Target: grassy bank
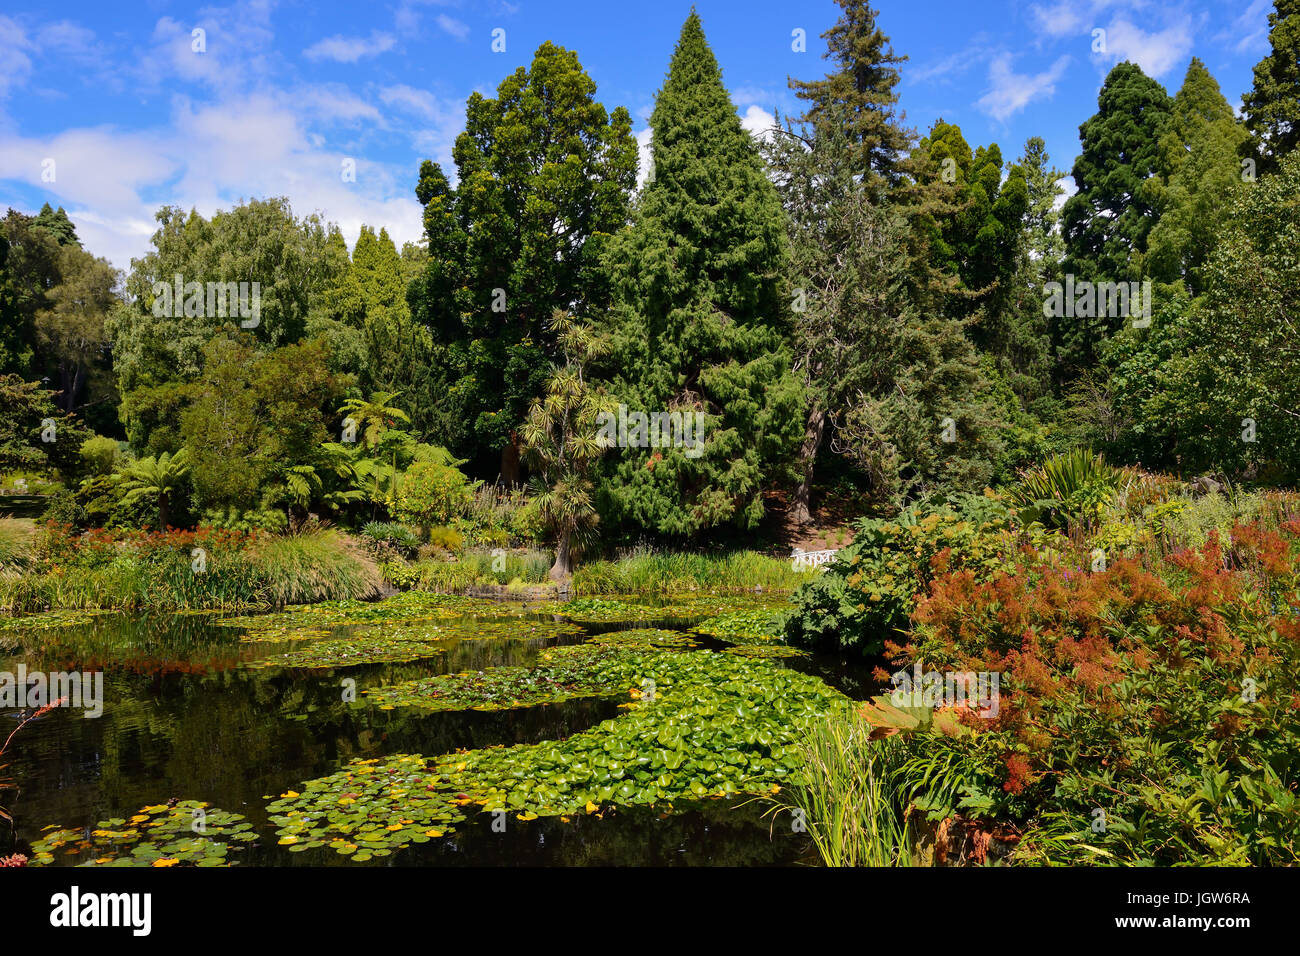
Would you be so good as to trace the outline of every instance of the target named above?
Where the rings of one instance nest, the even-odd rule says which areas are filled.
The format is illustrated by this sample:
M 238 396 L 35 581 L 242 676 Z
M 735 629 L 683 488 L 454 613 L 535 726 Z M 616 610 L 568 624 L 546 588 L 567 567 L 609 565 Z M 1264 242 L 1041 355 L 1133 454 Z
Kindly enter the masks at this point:
M 330 600 L 378 597 L 384 583 L 376 566 L 342 533 L 329 529 L 283 537 L 209 531 L 151 534 L 96 531 L 71 536 L 60 529 L 25 529 L 0 521 L 0 611 L 14 613 L 84 609 L 228 609 L 270 607 Z
M 599 560 L 578 566 L 568 587 L 572 594 L 584 596 L 621 594 L 664 595 L 701 591 L 714 593 L 753 591 L 758 587 L 767 592 L 791 592 L 815 572 L 793 570 L 791 561 L 749 551 L 741 551 L 718 556 L 687 553 L 642 553 L 618 560 Z M 455 561 L 427 560 L 411 564 L 392 562 L 383 564 L 384 577 L 393 587 L 449 593 L 462 593 L 502 587 L 521 589 L 550 583 L 548 574 L 552 559 L 548 553 L 537 551 L 514 551 L 497 555 L 484 551 L 464 551 Z

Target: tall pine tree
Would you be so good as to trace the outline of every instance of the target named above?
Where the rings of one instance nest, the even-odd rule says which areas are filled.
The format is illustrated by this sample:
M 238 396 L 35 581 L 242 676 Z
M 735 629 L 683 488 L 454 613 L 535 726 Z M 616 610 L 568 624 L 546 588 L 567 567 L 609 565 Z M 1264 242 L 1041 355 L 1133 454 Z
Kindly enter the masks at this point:
M 628 203 L 636 178 L 636 146 L 629 113 L 621 106 L 610 113 L 595 99 L 596 87 L 573 52 L 546 41 L 538 49 L 528 69 L 521 67 L 500 83 L 495 99 L 473 93 L 467 104 L 466 128 L 453 148 L 459 182 L 454 191 L 436 163 L 423 164 L 416 193 L 422 203 L 430 256 L 424 274 L 411 286 L 410 303 L 416 319 L 431 330 L 447 377 L 436 419 L 466 422 L 466 431 L 449 442 L 458 454 L 473 457 L 484 474 L 498 472 L 508 484 L 519 478 L 519 431 L 532 401 L 544 392 L 556 346 L 548 323 L 557 308 L 587 319 L 608 302 L 602 271 L 597 267 L 601 245 L 627 221 Z
M 1191 59 L 1184 82 L 1174 99 L 1171 123 L 1162 143 L 1166 167 L 1165 184 L 1159 199 L 1160 219 L 1148 238 L 1147 267 L 1152 276 L 1167 281 L 1183 281 L 1194 296 L 1202 291 L 1199 272 L 1216 243 L 1231 193 L 1242 182 L 1237 157 L 1250 138 L 1234 114 L 1217 83 L 1198 58 Z
M 782 292 L 786 247 L 782 208 L 753 140 L 742 127 L 696 13 L 692 10 L 684 25 L 651 118 L 654 176 L 639 198 L 632 224 L 614 243 L 607 261 L 620 304 L 612 317 L 619 360 L 615 391 L 630 413 L 700 413 L 706 425 L 701 446 L 624 447 L 604 490 L 614 520 L 665 535 L 690 535 L 715 526 L 753 527 L 763 515 L 762 488 L 790 459 L 802 432 L 802 395 L 790 368 L 788 302 Z M 633 445 L 639 437 L 630 428 L 623 445 Z
M 790 87 L 809 104 L 803 120 L 814 121 L 833 109 L 837 122 L 843 123 L 850 141 L 856 170 L 873 187 L 898 185 L 902 177 L 913 136 L 903 125 L 903 115 L 897 111 L 899 74 L 897 67 L 908 59 L 895 54 L 888 38 L 876 23 L 878 14 L 866 0 L 836 0 L 843 12 L 837 21 L 823 36 L 829 47 L 824 56 L 838 67 L 822 79 L 809 81 L 790 80 Z
M 1246 127 L 1252 135 L 1252 150 L 1260 174 L 1276 171 L 1282 158 L 1295 149 L 1300 140 L 1300 0 L 1275 0 L 1275 9 L 1269 16 L 1271 52 L 1254 67 L 1253 88 L 1242 97 Z
M 1071 171 L 1077 190 L 1062 209 L 1066 255 L 1065 271 L 1080 281 L 1097 282 L 1139 281 L 1149 233 L 1158 219 L 1159 177 L 1165 163 L 1160 144 L 1170 123 L 1172 102 L 1164 88 L 1127 60 L 1111 69 L 1098 96 L 1099 111 L 1080 126 L 1082 150 Z M 1101 345 L 1120 326 L 1123 317 L 1061 317 L 1055 320 L 1053 336 L 1059 370 L 1067 379 L 1094 365 Z

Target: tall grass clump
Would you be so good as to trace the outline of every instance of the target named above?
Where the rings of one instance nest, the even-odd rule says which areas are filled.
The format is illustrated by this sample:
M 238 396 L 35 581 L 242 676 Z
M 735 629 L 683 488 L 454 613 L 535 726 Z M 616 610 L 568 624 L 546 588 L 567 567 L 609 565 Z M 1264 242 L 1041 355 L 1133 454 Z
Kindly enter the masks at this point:
M 37 567 L 28 574 L 0 574 L 0 612 L 36 612 L 48 609 L 241 609 L 335 600 L 372 598 L 381 593 L 383 582 L 377 566 L 342 533 L 329 529 L 282 537 L 203 529 L 197 532 L 131 533 L 120 535 L 100 530 L 76 536 L 57 528 L 46 529 Z
M 32 541 L 34 530 L 31 519 L 0 518 L 0 575 L 19 574 L 27 570 L 32 564 L 34 560 Z
M 898 771 L 906 759 L 902 742 L 896 735 L 872 740 L 870 724 L 854 710 L 842 710 L 809 727 L 799 746 L 803 763 L 802 779 L 794 779 L 774 799 L 778 811 L 803 811 L 808 829 L 824 865 L 835 867 L 890 867 L 911 865 L 913 836 L 904 801 L 899 798 Z
M 580 566 L 574 573 L 572 587 L 575 594 L 669 594 L 693 591 L 751 591 L 760 586 L 765 591 L 791 591 L 815 575 L 816 571 L 794 570 L 791 559 L 781 559 L 751 551 L 740 551 L 717 556 L 692 553 L 638 552 L 617 561 L 596 561 Z
M 259 591 L 264 603 L 276 606 L 332 600 L 364 600 L 378 596 L 384 582 L 377 566 L 343 535 L 331 529 L 316 532 L 261 539 L 251 551 L 250 561 L 259 580 Z

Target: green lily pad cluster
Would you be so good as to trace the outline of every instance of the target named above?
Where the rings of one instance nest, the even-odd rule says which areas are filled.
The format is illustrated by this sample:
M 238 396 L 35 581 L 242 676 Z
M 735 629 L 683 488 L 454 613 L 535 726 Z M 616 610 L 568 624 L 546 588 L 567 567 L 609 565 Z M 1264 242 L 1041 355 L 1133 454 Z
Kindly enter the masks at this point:
M 405 626 L 452 619 L 470 615 L 506 617 L 535 612 L 532 607 L 461 596 L 409 591 L 378 602 L 347 600 L 289 607 L 282 612 L 224 618 L 219 623 L 225 626 L 242 629 L 252 635 L 269 635 L 260 639 L 280 639 L 302 630 L 326 631 L 341 627 L 369 624 L 381 624 Z
M 319 640 L 306 646 L 244 663 L 247 667 L 292 667 L 327 668 L 384 663 L 402 663 L 434 657 L 447 652 L 458 641 L 502 640 L 551 641 L 579 634 L 581 629 L 566 622 L 513 619 L 477 621 L 468 619 L 451 620 L 438 624 L 421 626 L 360 628 L 343 636 Z
M 291 668 L 331 668 L 386 663 L 404 663 L 436 657 L 447 652 L 447 646 L 420 641 L 387 639 L 331 639 L 321 640 L 302 648 L 263 658 L 242 662 L 242 666 L 252 668 L 280 667 Z
M 707 619 L 694 628 L 695 632 L 731 642 L 748 644 L 779 641 L 783 639 L 784 616 L 776 611 L 759 609 L 723 613 Z
M 642 647 L 687 648 L 698 646 L 696 641 L 681 632 L 659 629 L 636 628 L 625 630 L 612 631 L 593 636 L 589 640 L 589 644 L 619 647 Z
M 289 791 L 268 805 L 281 844 L 294 853 L 326 846 L 358 862 L 386 856 L 412 843 L 424 843 L 447 834 L 465 817 L 460 807 L 471 801 L 434 787 L 426 758 L 416 755 L 400 754 L 381 759 L 355 760 L 335 774 L 306 783 L 302 792 Z
M 645 671 L 648 656 L 663 653 L 650 645 L 635 649 L 599 644 L 590 644 L 546 649 L 540 654 L 537 664 L 531 667 L 497 667 L 479 671 L 439 675 L 370 689 L 363 692 L 371 702 L 385 709 L 408 706 L 434 711 L 445 711 L 469 709 L 491 711 L 553 703 L 584 697 L 626 695 L 640 686 L 631 683 Z M 649 632 L 653 634 L 669 634 L 673 632 Z
M 36 614 L 21 616 L 0 616 L 0 631 L 33 632 L 60 629 L 81 626 L 91 623 L 96 617 L 117 612 L 106 610 L 50 610 Z
M 623 623 L 670 618 L 674 617 L 665 607 L 623 602 L 619 600 L 596 598 L 579 598 L 561 605 L 557 612 L 571 620 L 586 623 Z
M 443 787 L 478 798 L 486 810 L 509 809 L 544 816 L 576 812 L 606 803 L 639 804 L 766 791 L 800 771 L 797 744 L 803 726 L 847 700 L 817 678 L 791 671 L 769 661 L 703 651 L 644 654 L 624 677 L 632 689 L 653 688 L 653 693 L 640 690 L 628 713 L 566 740 L 481 750 L 438 759 L 437 769 Z
M 190 800 L 168 805 L 147 806 L 129 818 L 114 818 L 99 822 L 87 837 L 83 830 L 47 828 L 46 834 L 34 844 L 31 865 L 50 865 L 59 853 L 82 858 L 82 866 L 142 866 L 165 867 L 180 865 L 213 867 L 234 865 L 229 855 L 256 839 L 256 833 L 243 816 L 214 808 L 203 802 Z
M 797 657 L 808 657 L 807 652 L 781 644 L 736 644 L 723 649 L 722 652 L 751 658 L 786 659 Z

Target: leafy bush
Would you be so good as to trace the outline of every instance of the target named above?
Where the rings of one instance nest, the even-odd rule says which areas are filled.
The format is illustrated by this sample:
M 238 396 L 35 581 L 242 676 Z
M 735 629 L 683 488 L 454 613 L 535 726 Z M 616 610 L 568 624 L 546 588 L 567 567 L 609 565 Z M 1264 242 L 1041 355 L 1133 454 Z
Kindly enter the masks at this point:
M 902 770 L 905 792 L 934 816 L 954 813 L 1011 822 L 1026 833 L 1016 857 L 1037 862 L 1063 863 L 1295 865 L 1300 859 L 1300 712 L 1300 627 L 1293 610 L 1300 605 L 1300 522 L 1275 531 L 1259 523 L 1235 527 L 1226 552 L 1214 531 L 1200 549 L 1141 555 L 1151 568 L 1124 558 L 1095 573 L 1065 561 L 1046 560 L 980 580 L 968 569 L 938 575 L 916 609 L 909 641 L 891 649 L 896 667 L 923 661 L 927 668 L 1000 673 L 999 711 L 992 720 L 958 712 L 969 733 L 914 732 L 906 742 L 912 756 Z
M 459 552 L 464 545 L 464 535 L 454 528 L 447 526 L 436 526 L 429 529 L 428 544 L 433 548 L 448 552 Z
M 365 524 L 361 530 L 362 537 L 371 543 L 387 545 L 402 556 L 409 558 L 417 552 L 420 546 L 420 536 L 412 529 L 402 523 L 373 521 Z
M 276 509 L 257 509 L 241 510 L 232 507 L 225 509 L 212 509 L 204 512 L 201 526 L 250 534 L 260 531 L 275 534 L 284 533 L 288 527 L 288 519 L 283 511 Z
M 436 524 L 447 524 L 465 512 L 473 496 L 474 488 L 465 475 L 456 468 L 438 461 L 417 461 L 412 463 L 403 475 L 393 508 L 394 513 L 404 521 L 425 526 Z
M 103 476 L 113 474 L 124 461 L 126 457 L 119 442 L 112 438 L 96 435 L 83 442 L 80 448 L 80 454 L 84 469 L 88 476 Z
M 894 519 L 865 518 L 856 523 L 854 543 L 839 551 L 824 573 L 799 589 L 792 598 L 793 608 L 786 625 L 786 640 L 793 645 L 827 652 L 849 650 L 867 656 L 881 653 L 887 641 L 906 628 L 915 596 L 925 592 L 934 575 L 965 567 L 986 575 L 1006 566 L 1014 541 L 1006 534 L 1010 513 L 995 499 L 988 499 L 978 520 L 965 517 L 947 501 L 937 507 L 917 505 L 905 509 Z M 963 498 L 958 504 L 971 508 L 973 503 Z

